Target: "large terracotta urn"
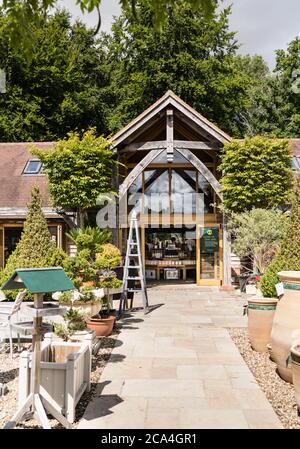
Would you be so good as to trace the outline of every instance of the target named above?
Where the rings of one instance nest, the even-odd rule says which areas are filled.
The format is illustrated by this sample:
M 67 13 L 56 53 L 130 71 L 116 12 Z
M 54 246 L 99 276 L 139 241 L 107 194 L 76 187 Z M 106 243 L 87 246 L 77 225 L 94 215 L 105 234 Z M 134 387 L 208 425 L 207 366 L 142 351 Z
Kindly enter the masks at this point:
M 267 344 L 270 344 L 271 339 L 271 335 L 273 320 L 277 304 L 277 298 L 252 298 L 248 300 L 247 312 L 248 316 L 248 334 L 251 346 L 255 351 L 262 352 L 267 352 L 268 350 Z
M 291 347 L 291 360 L 292 376 L 295 392 L 295 397 L 297 405 L 298 411 L 300 411 L 300 344 L 298 343 L 297 343 Z
M 300 340 L 300 271 L 287 271 L 278 273 L 279 276 L 284 288 L 284 294 L 278 302 L 274 317 L 271 338 L 272 355 L 277 367 L 279 374 L 286 382 L 293 383 L 291 365 L 288 366 L 288 358 L 290 354 L 290 349 L 293 344 Z

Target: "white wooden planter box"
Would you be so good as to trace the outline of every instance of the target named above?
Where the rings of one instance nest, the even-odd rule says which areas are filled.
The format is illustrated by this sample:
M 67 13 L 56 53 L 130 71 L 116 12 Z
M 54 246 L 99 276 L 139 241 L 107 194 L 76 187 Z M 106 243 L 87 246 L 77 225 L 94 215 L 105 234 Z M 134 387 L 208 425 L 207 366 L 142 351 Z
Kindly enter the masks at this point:
M 61 413 L 66 416 L 69 423 L 73 423 L 75 419 L 75 408 L 83 393 L 90 390 L 91 362 L 91 358 L 90 341 L 85 341 L 78 343 L 56 341 L 46 338 L 42 345 L 41 377 L 40 384 L 41 391 L 47 400 Z M 26 350 L 20 355 L 19 378 L 19 403 L 22 404 L 26 399 L 30 391 L 31 356 Z

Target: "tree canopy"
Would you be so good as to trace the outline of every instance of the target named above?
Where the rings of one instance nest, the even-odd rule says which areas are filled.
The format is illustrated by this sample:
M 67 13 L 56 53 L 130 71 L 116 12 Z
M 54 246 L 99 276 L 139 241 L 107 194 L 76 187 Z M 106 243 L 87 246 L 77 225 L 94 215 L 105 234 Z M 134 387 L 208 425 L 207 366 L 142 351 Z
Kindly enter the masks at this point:
M 97 46 L 91 30 L 87 29 L 85 25 L 78 23 L 71 25 L 70 15 L 65 11 L 60 11 L 40 22 L 35 26 L 34 31 L 36 42 L 30 61 L 19 51 L 10 45 L 8 37 L 5 33 L 6 17 L 0 16 L 0 55 L 1 67 L 6 73 L 6 93 L 0 94 L 0 141 L 48 141 L 63 138 L 70 131 L 86 129 L 90 126 L 96 126 L 99 133 L 106 132 L 105 119 L 105 112 L 106 104 L 102 96 L 102 90 L 106 77 L 101 48 Z
M 10 40 L 15 48 L 22 48 L 27 54 L 31 56 L 31 52 L 35 44 L 34 34 L 32 32 L 36 25 L 41 22 L 49 10 L 58 4 L 58 0 L 2 0 L 2 8 L 7 16 L 6 32 Z M 160 29 L 166 21 L 168 10 L 176 5 L 176 0 L 151 0 L 152 21 L 156 29 Z M 82 12 L 91 12 L 96 9 L 98 10 L 99 23 L 95 31 L 99 31 L 101 24 L 101 6 L 102 0 L 74 0 L 74 3 L 80 6 Z M 201 9 L 208 17 L 213 12 L 217 4 L 217 0 L 184 0 L 195 10 Z M 134 18 L 136 18 L 136 8 L 139 4 L 141 0 L 119 0 L 120 5 Z
M 161 33 L 156 33 L 152 26 L 151 0 L 142 0 L 136 8 L 137 20 L 133 20 L 125 10 L 112 26 L 112 34 L 105 37 L 102 41 L 107 48 L 107 62 L 111 76 L 109 85 L 106 91 L 112 106 L 108 114 L 108 125 L 111 131 L 115 131 L 128 122 L 170 89 L 212 121 L 231 134 L 240 135 L 240 128 L 237 116 L 246 106 L 246 87 L 248 78 L 234 63 L 234 57 L 238 47 L 235 37 L 235 33 L 230 31 L 228 22 L 230 7 L 220 12 L 215 12 L 209 17 L 205 16 L 199 11 L 193 11 L 186 1 L 179 0 L 170 13 Z
M 97 137 L 94 129 L 90 129 L 84 133 L 82 137 L 77 133 L 70 133 L 67 139 L 58 141 L 53 149 L 41 150 L 34 147 L 30 150 L 33 154 L 39 157 L 43 164 L 43 170 L 48 176 L 50 193 L 54 206 L 68 210 L 77 210 L 79 214 L 79 225 L 84 225 L 84 214 L 85 210 L 96 205 L 99 194 L 106 193 L 111 191 L 111 180 L 113 167 L 117 164 L 113 152 L 109 150 L 111 142 L 103 137 Z

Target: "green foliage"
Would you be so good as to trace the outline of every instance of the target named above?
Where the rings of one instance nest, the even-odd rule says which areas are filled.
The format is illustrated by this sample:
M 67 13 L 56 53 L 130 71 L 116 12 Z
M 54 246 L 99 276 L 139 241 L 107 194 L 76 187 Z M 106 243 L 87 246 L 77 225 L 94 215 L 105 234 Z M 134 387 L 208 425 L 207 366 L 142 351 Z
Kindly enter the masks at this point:
M 194 10 L 188 2 L 180 0 L 174 5 L 160 34 L 154 32 L 152 21 L 153 13 L 151 0 L 140 0 L 136 9 L 136 20 L 126 11 L 116 20 L 112 27 L 112 34 L 102 38 L 102 45 L 107 47 L 107 70 L 111 75 L 109 87 L 104 89 L 112 107 L 108 111 L 108 126 L 111 131 L 116 131 L 140 113 L 170 89 L 220 127 L 233 135 L 240 135 L 242 131 L 238 118 L 239 112 L 244 111 L 246 107 L 246 92 L 249 79 L 234 63 L 234 56 L 238 47 L 234 33 L 229 30 L 228 20 L 230 12 L 230 7 L 222 12 L 215 11 L 211 16 L 204 16 L 200 9 Z
M 46 151 L 42 151 L 37 148 L 32 148 L 32 153 L 40 158 L 43 163 L 44 171 L 48 176 L 49 182 L 49 187 L 54 206 L 66 209 L 86 209 L 96 205 L 96 201 L 100 193 L 111 191 L 111 180 L 113 168 L 116 164 L 115 158 L 113 154 L 109 149 L 110 141 L 102 137 L 97 137 L 95 129 L 90 129 L 83 134 L 82 138 L 76 133 L 70 133 L 68 139 L 59 141 L 53 148 Z
M 31 58 L 27 58 L 26 48 L 19 49 L 12 46 L 9 40 L 11 29 L 8 33 L 9 18 L 0 14 L 0 53 L 1 69 L 5 70 L 6 76 L 6 93 L 0 95 L 0 140 L 13 142 L 18 141 L 55 141 L 66 136 L 67 132 L 85 129 L 94 125 L 99 133 L 103 133 L 107 131 L 105 120 L 106 101 L 102 89 L 107 83 L 108 75 L 105 71 L 103 50 L 98 46 L 92 31 L 80 22 L 71 23 L 71 15 L 65 11 L 60 11 L 51 16 L 40 15 L 34 23 L 25 22 L 17 29 L 21 35 L 27 30 L 30 38 L 34 41 L 30 50 Z M 13 2 L 20 7 L 26 2 Z
M 289 217 L 285 233 L 280 249 L 271 263 L 262 279 L 260 288 L 265 297 L 272 297 L 276 296 L 275 284 L 279 282 L 279 278 L 277 274 L 280 271 L 287 271 L 300 270 L 300 177 L 298 174 L 295 178 L 294 191 L 294 196 L 292 202 L 292 208 L 290 217 Z
M 21 1 L 11 0 L 3 0 L 2 5 L 2 9 L 6 12 L 7 18 L 7 25 L 5 30 L 16 49 L 25 51 L 28 57 L 31 57 L 36 41 L 34 38 L 34 30 L 37 24 L 39 24 L 49 10 L 59 3 L 57 0 L 25 0 Z M 176 5 L 176 0 L 151 0 L 153 22 L 157 30 L 161 29 L 167 19 L 168 11 Z M 82 12 L 91 12 L 97 8 L 99 16 L 99 23 L 96 29 L 96 33 L 99 28 L 101 23 L 101 19 L 100 6 L 103 0 L 76 0 L 76 4 L 80 6 Z M 210 15 L 216 6 L 216 0 L 185 0 L 194 9 L 201 9 L 206 15 Z M 130 13 L 136 19 L 136 6 L 140 0 L 118 0 L 122 7 Z
M 279 78 L 270 73 L 269 69 L 267 64 L 261 56 L 257 55 L 252 56 L 248 55 L 243 56 L 237 55 L 234 60 L 234 65 L 249 78 L 246 85 L 246 106 L 243 111 L 238 112 L 238 119 L 246 135 L 253 136 L 260 134 L 271 134 L 275 136 L 279 136 L 283 135 L 281 127 L 281 115 L 280 111 L 282 100 L 282 96 L 280 92 L 280 83 Z
M 99 285 L 100 288 L 103 288 L 116 289 L 122 286 L 122 281 L 118 279 L 117 278 L 115 275 L 108 275 L 110 276 L 106 276 L 103 280 L 100 280 Z
M 84 249 L 89 251 L 92 258 L 94 258 L 96 253 L 100 247 L 102 245 L 108 242 L 111 237 L 111 232 L 107 230 L 103 230 L 97 227 L 86 226 L 88 227 L 82 228 L 72 229 L 67 235 L 74 243 L 77 247 L 78 251 L 84 250 Z
M 120 265 L 121 261 L 121 255 L 120 251 L 115 245 L 108 243 L 103 245 L 99 248 L 99 252 L 96 255 L 96 259 L 95 266 L 100 269 L 112 269 Z
M 299 58 L 300 48 L 300 38 L 297 37 L 289 43 L 287 50 L 277 50 L 276 55 L 276 68 L 277 78 L 280 86 L 278 95 L 281 99 L 281 102 L 278 108 L 278 112 L 280 117 L 280 128 L 282 131 L 282 135 L 289 137 L 299 137 L 300 117 L 300 98 L 299 94 L 300 90 L 300 79 L 299 75 L 300 71 L 300 62 Z
M 95 287 L 81 287 L 80 290 L 81 297 L 77 300 L 78 299 L 74 300 L 73 294 L 74 293 L 70 291 L 62 292 L 60 296 L 59 297 L 59 303 L 63 305 L 73 306 L 77 304 L 94 304 L 100 302 L 101 302 L 101 298 L 96 297 L 93 291 Z
M 28 212 L 21 237 L 14 251 L 10 256 L 4 269 L 1 273 L 0 278 L 1 285 L 8 280 L 16 268 L 29 268 L 54 266 L 56 263 L 61 264 L 66 256 L 62 250 L 58 250 L 52 240 L 48 229 L 47 222 L 42 211 L 42 199 L 38 187 L 34 187 L 31 194 L 31 199 L 28 205 Z
M 222 189 L 224 197 L 223 206 L 227 211 L 240 212 L 253 208 L 269 208 L 284 204 L 287 200 L 291 186 L 291 151 L 288 140 L 280 139 L 273 139 L 265 137 L 257 136 L 252 138 L 248 137 L 242 141 L 234 140 L 225 144 L 222 156 L 222 162 L 219 168 L 224 174 L 221 180 Z
M 64 316 L 65 323 L 58 323 L 52 322 L 54 329 L 54 333 L 64 340 L 66 341 L 73 335 L 78 331 L 82 331 L 86 329 L 85 316 L 77 310 L 70 308 Z
M 241 213 L 236 213 L 232 215 L 228 223 L 228 229 L 232 238 L 232 250 L 241 258 L 249 257 L 252 260 L 254 273 L 263 274 L 278 247 L 285 232 L 287 218 L 286 214 L 274 209 L 269 210 L 263 209 L 254 209 Z

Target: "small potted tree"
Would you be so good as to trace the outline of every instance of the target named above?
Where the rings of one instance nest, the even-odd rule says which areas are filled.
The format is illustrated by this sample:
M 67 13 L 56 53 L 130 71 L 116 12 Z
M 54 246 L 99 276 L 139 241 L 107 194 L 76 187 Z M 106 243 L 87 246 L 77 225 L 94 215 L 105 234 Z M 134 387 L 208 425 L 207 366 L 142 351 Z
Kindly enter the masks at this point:
M 259 289 L 261 275 L 263 275 L 274 256 L 276 248 L 279 246 L 286 227 L 286 215 L 280 211 L 273 209 L 268 210 L 260 209 L 253 209 L 247 212 L 232 214 L 229 224 L 229 228 L 233 242 L 232 245 L 233 250 L 241 259 L 246 257 L 251 260 L 256 284 Z M 259 352 L 268 352 L 268 344 L 271 342 L 271 333 L 274 315 L 278 301 L 276 297 L 268 298 L 263 298 L 258 288 L 257 291 L 257 295 L 249 298 L 246 308 L 248 319 L 248 333 L 250 342 L 253 349 Z

